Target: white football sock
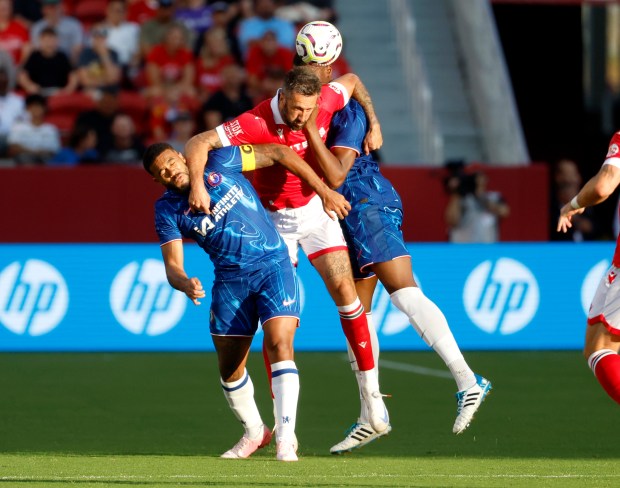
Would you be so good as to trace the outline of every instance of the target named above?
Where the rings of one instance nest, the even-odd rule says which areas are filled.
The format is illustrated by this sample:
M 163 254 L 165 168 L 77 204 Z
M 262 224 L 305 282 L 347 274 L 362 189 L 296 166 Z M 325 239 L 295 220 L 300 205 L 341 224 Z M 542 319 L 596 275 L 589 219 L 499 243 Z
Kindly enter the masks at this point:
M 358 376 L 358 381 L 361 387 L 361 390 L 371 393 L 379 391 L 379 386 L 377 374 L 375 368 L 365 371 L 360 371 L 356 373 L 357 378 Z
M 459 391 L 469 388 L 476 383 L 475 375 L 466 362 L 451 332 L 444 314 L 431 300 L 426 297 L 418 287 L 407 287 L 396 291 L 390 295 L 393 304 L 406 315 L 416 331 L 423 340 L 438 353 L 448 367 L 456 382 Z
M 272 388 L 276 410 L 276 434 L 278 443 L 282 438 L 290 441 L 295 438 L 296 414 L 300 387 L 298 371 L 294 361 L 290 360 L 286 360 L 271 364 L 272 374 Z
M 252 381 L 247 370 L 244 370 L 243 377 L 239 380 L 232 382 L 226 382 L 220 379 L 224 395 L 228 402 L 231 409 L 236 417 L 243 425 L 247 435 L 250 439 L 255 440 L 260 439 L 263 434 L 263 423 L 254 398 L 254 389 Z
M 359 370 L 355 356 L 347 340 L 347 351 L 351 365 L 355 375 L 358 386 L 360 398 L 360 410 L 359 421 L 362 423 L 369 423 L 368 410 L 362 394 L 362 380 L 361 373 Z M 376 373 L 378 379 L 379 371 L 378 367 L 379 363 L 379 357 L 380 349 L 378 337 L 376 329 L 372 320 L 372 313 L 366 313 L 371 342 Z

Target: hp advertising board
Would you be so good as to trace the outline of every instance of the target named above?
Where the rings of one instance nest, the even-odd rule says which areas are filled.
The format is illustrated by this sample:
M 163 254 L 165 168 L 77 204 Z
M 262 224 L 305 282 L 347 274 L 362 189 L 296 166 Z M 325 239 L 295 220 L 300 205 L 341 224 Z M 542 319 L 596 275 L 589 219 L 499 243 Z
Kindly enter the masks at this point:
M 209 294 L 198 307 L 168 285 L 158 245 L 0 245 L 0 351 L 156 351 L 213 350 L 208 328 L 210 303 Z M 463 349 L 578 349 L 582 344 L 587 310 L 596 286 L 608 267 L 613 250 L 613 244 L 541 244 L 479 245 L 421 244 L 410 245 L 416 279 L 424 291 L 445 313 L 455 336 Z M 301 260 L 298 272 L 302 294 L 302 318 L 295 342 L 298 350 L 344 350 L 344 336 L 341 331 L 337 313 L 318 275 L 307 261 Z M 393 306 L 386 291 L 380 285 L 373 299 L 373 320 L 384 350 L 427 349 L 403 315 Z M 213 278 L 212 267 L 206 255 L 196 246 L 188 244 L 185 252 L 186 270 L 193 276 L 198 276 L 206 288 Z M 253 349 L 260 349 L 260 332 Z

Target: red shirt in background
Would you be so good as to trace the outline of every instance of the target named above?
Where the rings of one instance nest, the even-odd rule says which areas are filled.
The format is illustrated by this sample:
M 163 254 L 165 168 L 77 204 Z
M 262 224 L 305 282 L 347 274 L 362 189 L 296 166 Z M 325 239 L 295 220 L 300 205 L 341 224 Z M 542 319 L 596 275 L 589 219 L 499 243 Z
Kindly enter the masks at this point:
M 156 64 L 160 68 L 162 81 L 165 83 L 175 82 L 180 80 L 184 66 L 193 62 L 193 53 L 184 47 L 173 53 L 168 52 L 162 44 L 158 44 L 152 48 L 147 57 L 147 62 Z
M 127 5 L 127 21 L 134 22 L 140 24 L 145 22 L 154 17 L 158 6 L 156 0 L 138 0 Z
M 29 31 L 19 22 L 13 19 L 4 30 L 0 31 L 0 49 L 8 52 L 12 56 L 15 63 L 19 64 L 21 61 L 23 46 L 29 42 Z
M 249 50 L 245 66 L 248 74 L 255 75 L 259 80 L 263 80 L 267 72 L 271 70 L 281 70 L 285 72 L 292 70 L 293 52 L 283 47 L 279 46 L 273 55 L 269 56 L 262 50 L 259 43 L 255 43 Z
M 206 67 L 202 58 L 198 58 L 196 62 L 196 84 L 199 90 L 212 94 L 213 93 L 221 88 L 221 79 L 220 72 L 224 67 L 235 63 L 235 59 L 229 54 L 218 59 L 214 65 Z

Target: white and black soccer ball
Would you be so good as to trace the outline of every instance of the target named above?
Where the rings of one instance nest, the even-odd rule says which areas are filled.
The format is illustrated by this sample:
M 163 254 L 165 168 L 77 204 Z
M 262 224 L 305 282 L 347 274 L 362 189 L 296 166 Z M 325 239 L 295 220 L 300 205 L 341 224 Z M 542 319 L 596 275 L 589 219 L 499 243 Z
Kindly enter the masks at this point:
M 296 39 L 296 51 L 305 64 L 314 63 L 324 65 L 330 65 L 337 59 L 342 50 L 342 38 L 340 33 L 336 27 L 329 22 L 321 21 L 313 21 L 303 26 L 298 33 Z

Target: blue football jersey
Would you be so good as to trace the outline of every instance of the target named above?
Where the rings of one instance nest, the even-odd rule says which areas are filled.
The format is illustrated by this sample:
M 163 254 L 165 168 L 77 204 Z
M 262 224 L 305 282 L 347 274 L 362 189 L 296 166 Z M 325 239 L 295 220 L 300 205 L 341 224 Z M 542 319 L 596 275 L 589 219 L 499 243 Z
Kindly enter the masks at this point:
M 326 144 L 328 148 L 336 147 L 345 147 L 357 151 L 359 155 L 356 159 L 343 184 L 338 190 L 351 204 L 354 209 L 361 202 L 384 206 L 402 208 L 400 197 L 390 182 L 380 172 L 378 164 L 371 155 L 365 155 L 363 149 L 363 142 L 368 128 L 368 124 L 365 112 L 359 103 L 352 99 L 346 107 L 339 111 L 333 116 Z
M 195 240 L 209 255 L 216 272 L 247 270 L 267 259 L 281 259 L 288 256 L 287 248 L 260 202 L 259 198 L 251 184 L 240 172 L 255 168 L 254 150 L 252 146 L 232 146 L 211 151 L 204 175 L 204 182 L 211 200 L 211 214 L 197 213 L 190 211 L 188 196 L 169 189 L 158 200 L 155 205 L 155 225 L 161 244 L 186 237 Z

